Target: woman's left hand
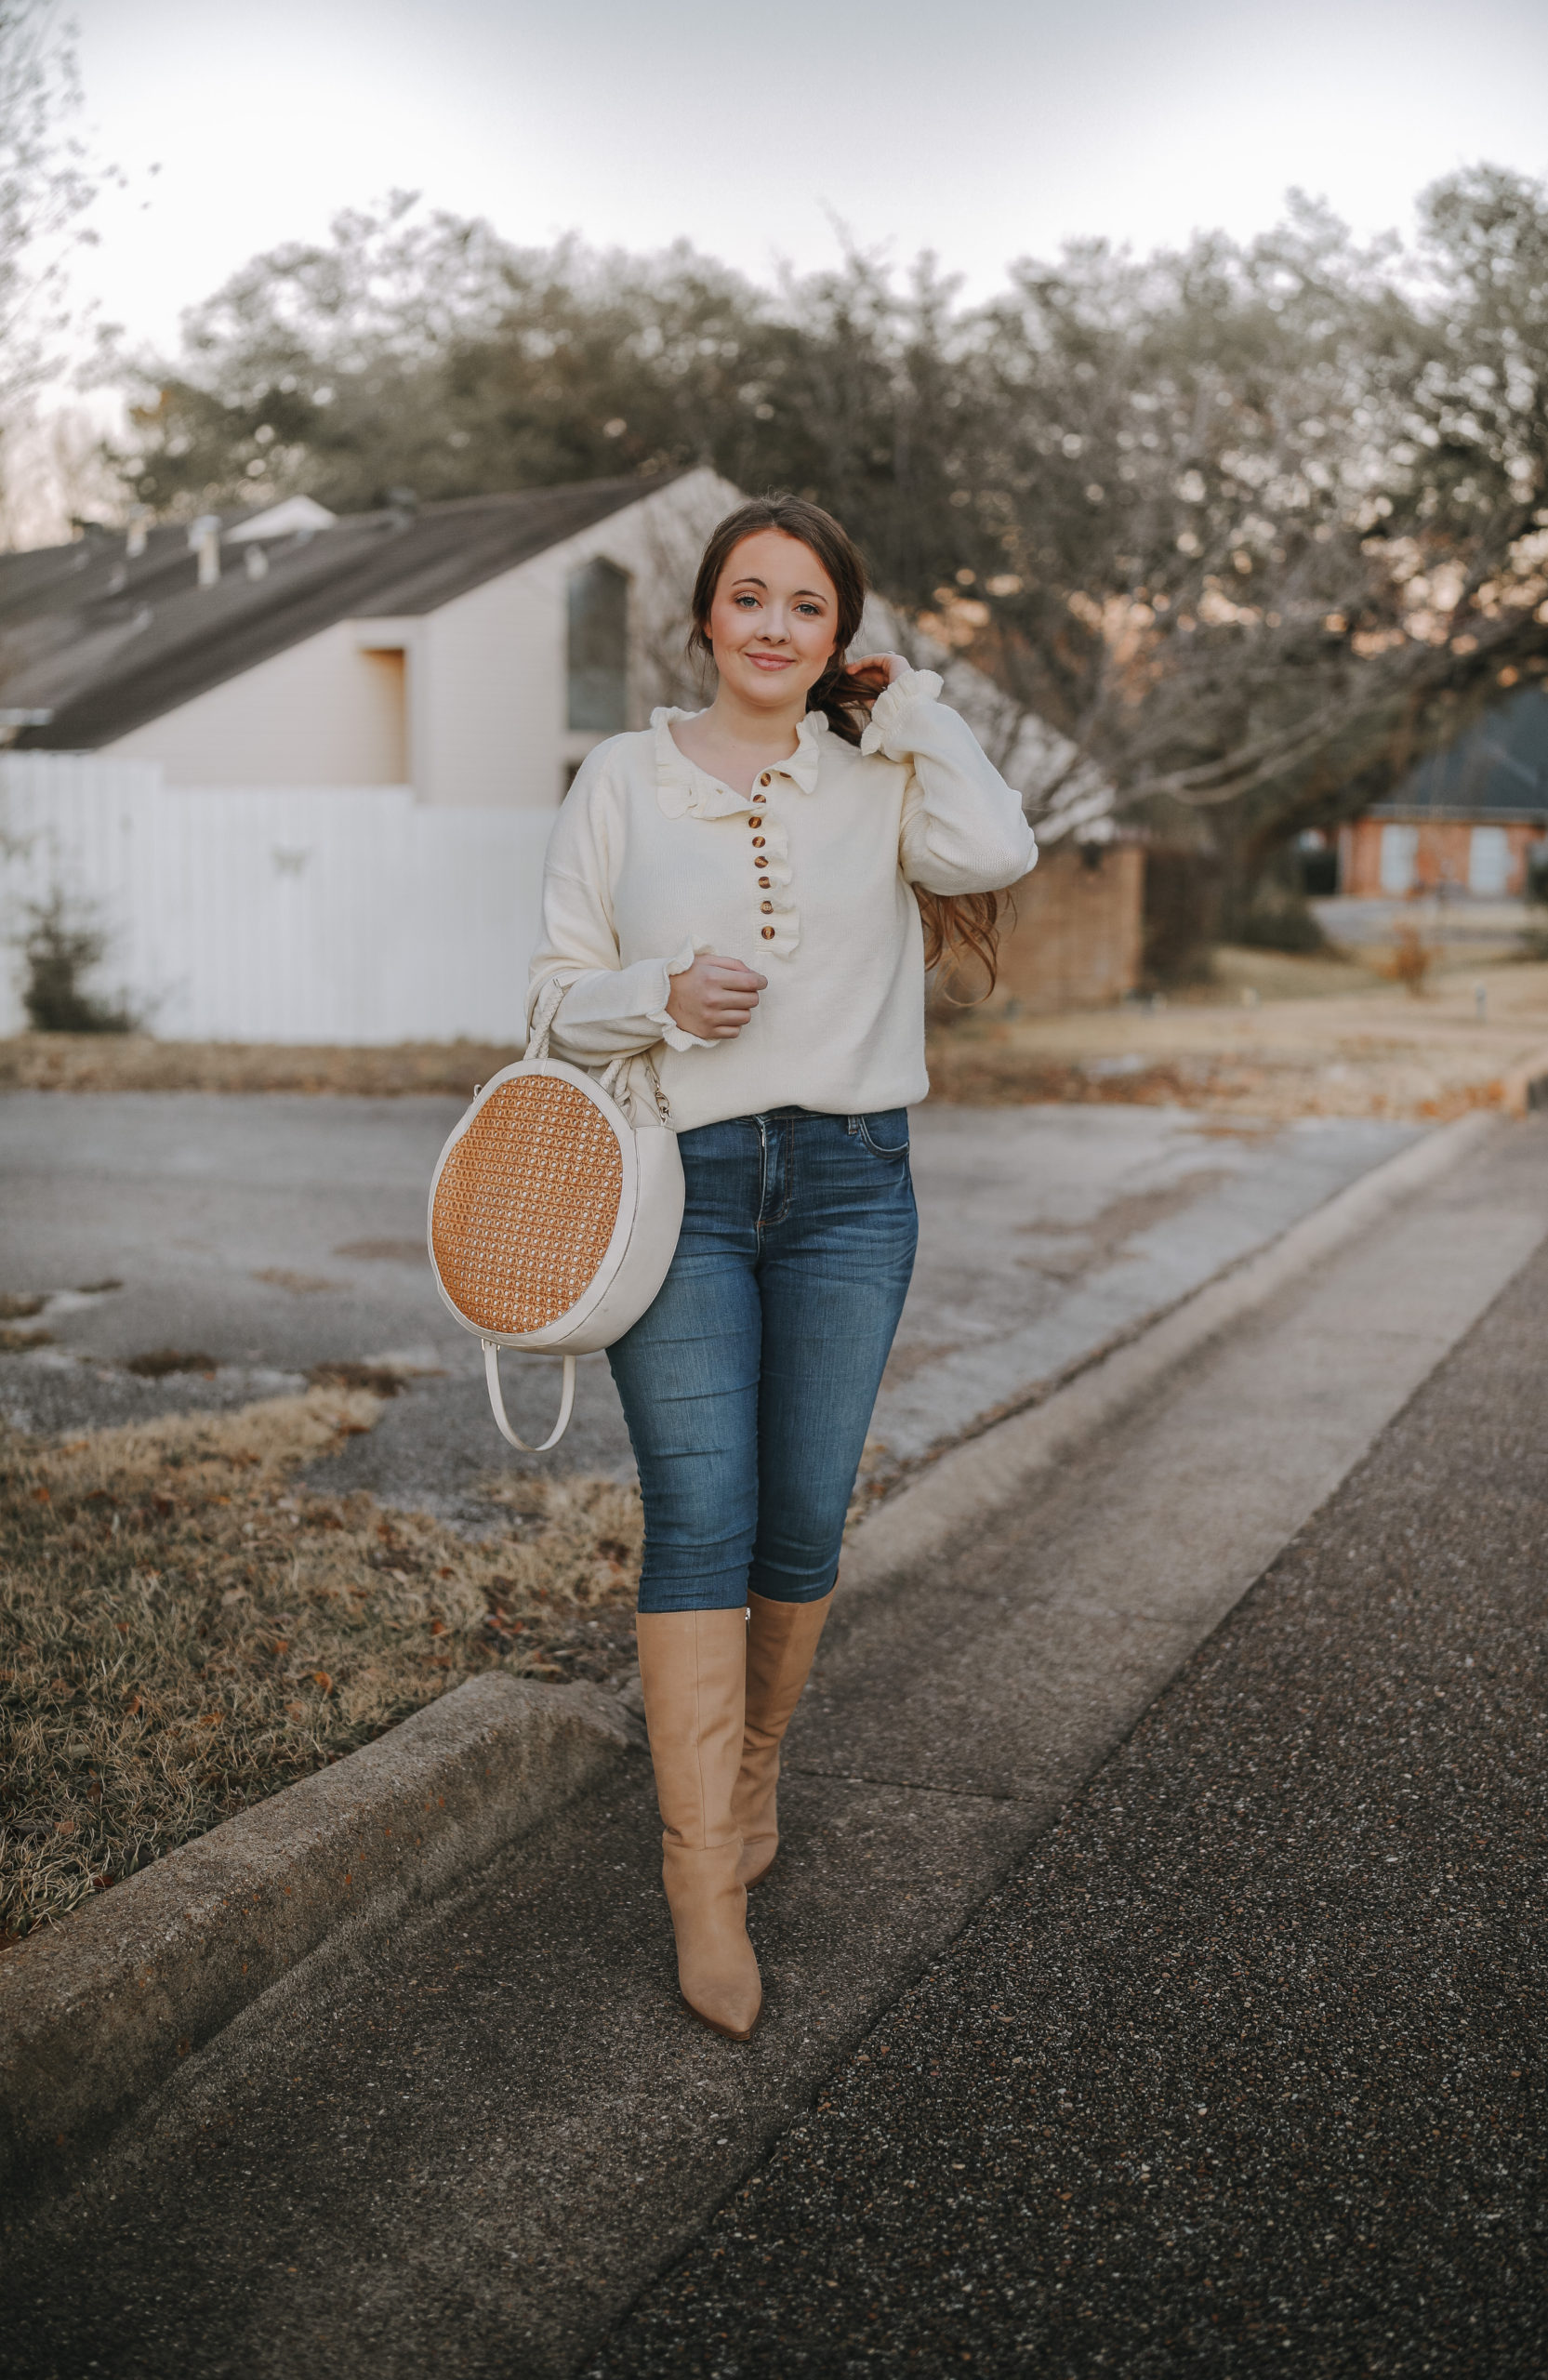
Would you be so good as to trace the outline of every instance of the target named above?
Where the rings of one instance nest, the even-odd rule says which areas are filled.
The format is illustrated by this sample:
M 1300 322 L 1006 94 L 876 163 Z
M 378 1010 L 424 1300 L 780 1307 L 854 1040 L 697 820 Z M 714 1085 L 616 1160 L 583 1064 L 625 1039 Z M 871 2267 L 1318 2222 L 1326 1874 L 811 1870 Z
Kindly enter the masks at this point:
M 907 671 L 912 665 L 897 654 L 881 654 L 861 657 L 847 665 L 849 674 L 864 682 L 868 689 L 879 694 L 900 675 Z

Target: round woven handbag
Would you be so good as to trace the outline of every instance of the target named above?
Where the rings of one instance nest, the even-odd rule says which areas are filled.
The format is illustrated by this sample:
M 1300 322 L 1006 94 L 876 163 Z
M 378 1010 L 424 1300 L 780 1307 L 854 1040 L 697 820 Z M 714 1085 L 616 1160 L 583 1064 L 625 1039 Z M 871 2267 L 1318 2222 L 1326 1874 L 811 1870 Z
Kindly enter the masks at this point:
M 599 1078 L 547 1055 L 552 1019 L 566 986 L 558 983 L 544 993 L 525 1057 L 482 1086 L 441 1152 L 430 1193 L 428 1239 L 437 1287 L 449 1311 L 483 1343 L 487 1384 L 496 1424 L 509 1443 L 525 1452 L 546 1452 L 562 1438 L 573 1410 L 576 1355 L 611 1345 L 646 1311 L 662 1285 L 677 1243 L 685 1201 L 682 1165 L 664 1093 L 647 1058 L 656 1113 L 639 1130 L 615 1094 L 629 1059 L 615 1059 Z M 563 1355 L 560 1416 L 543 1445 L 531 1448 L 513 1432 L 505 1410 L 497 1364 L 501 1346 Z

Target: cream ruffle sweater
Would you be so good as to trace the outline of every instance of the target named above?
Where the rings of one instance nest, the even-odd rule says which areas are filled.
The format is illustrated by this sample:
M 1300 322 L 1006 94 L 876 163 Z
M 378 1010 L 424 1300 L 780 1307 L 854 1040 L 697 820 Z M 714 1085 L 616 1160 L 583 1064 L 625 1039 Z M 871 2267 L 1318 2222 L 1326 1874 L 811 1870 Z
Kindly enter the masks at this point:
M 843 1115 L 900 1108 L 925 1097 L 923 929 L 911 885 L 947 895 L 1006 888 L 1033 867 L 1037 847 L 1019 803 L 959 716 L 938 700 L 942 681 L 933 671 L 901 673 L 879 698 L 858 749 L 832 734 L 820 713 L 803 718 L 795 752 L 742 796 L 708 775 L 681 751 L 669 730 L 680 710 L 657 709 L 649 729 L 615 736 L 588 756 L 557 818 L 546 861 L 542 944 L 533 960 L 527 1014 L 555 977 L 568 985 L 553 1026 L 553 1054 L 588 1067 L 651 1049 L 678 1130 L 788 1105 Z M 670 980 L 703 951 L 740 959 L 770 979 L 750 1021 L 735 1039 L 704 1041 L 682 1031 L 666 1013 Z

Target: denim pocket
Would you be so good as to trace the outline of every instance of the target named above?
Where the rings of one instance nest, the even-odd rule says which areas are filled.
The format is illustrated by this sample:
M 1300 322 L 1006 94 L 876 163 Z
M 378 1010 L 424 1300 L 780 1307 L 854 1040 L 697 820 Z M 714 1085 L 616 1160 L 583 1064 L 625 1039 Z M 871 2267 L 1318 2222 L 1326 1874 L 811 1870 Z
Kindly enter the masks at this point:
M 907 1156 L 909 1145 L 908 1117 L 906 1108 L 855 1116 L 848 1119 L 851 1131 L 878 1157 L 894 1159 Z

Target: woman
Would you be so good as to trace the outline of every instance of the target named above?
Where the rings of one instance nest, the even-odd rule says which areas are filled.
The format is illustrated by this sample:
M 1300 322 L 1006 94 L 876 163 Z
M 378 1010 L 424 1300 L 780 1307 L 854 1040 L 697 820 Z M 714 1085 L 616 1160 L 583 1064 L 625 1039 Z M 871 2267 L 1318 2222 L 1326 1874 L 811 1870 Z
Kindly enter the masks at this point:
M 960 719 L 938 701 L 942 681 L 887 654 L 844 666 L 867 591 L 861 558 L 835 520 L 814 505 L 781 496 L 741 507 L 711 536 L 695 587 L 693 646 L 715 664 L 719 687 L 707 711 L 656 710 L 651 726 L 594 749 L 576 777 L 550 840 L 531 1005 L 558 976 L 567 986 L 552 1029 L 555 1053 L 586 1066 L 651 1050 L 679 1137 L 687 1185 L 682 1236 L 656 1302 L 609 1353 L 639 1467 L 646 1526 L 637 1636 L 682 1994 L 714 2030 L 745 2040 L 761 2005 L 760 1973 L 746 1930 L 746 1894 L 775 1856 L 778 1753 L 832 1600 L 846 1510 L 913 1263 L 917 1225 L 908 1166 L 906 1107 L 924 1096 L 925 911 L 933 949 L 966 941 L 993 967 L 994 892 L 1025 874 L 1037 853 L 1019 804 Z

